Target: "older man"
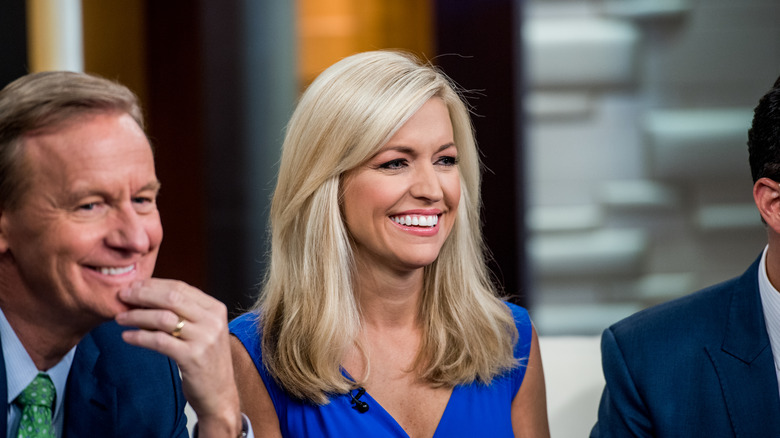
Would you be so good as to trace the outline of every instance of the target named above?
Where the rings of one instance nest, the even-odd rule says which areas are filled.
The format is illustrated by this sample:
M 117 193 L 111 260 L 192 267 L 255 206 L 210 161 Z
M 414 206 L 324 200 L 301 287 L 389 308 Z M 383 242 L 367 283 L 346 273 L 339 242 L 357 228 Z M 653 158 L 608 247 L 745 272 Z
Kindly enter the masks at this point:
M 156 201 L 160 186 L 136 97 L 125 87 L 102 78 L 70 72 L 47 72 L 23 76 L 0 91 L 0 341 L 2 345 L 0 365 L 6 379 L 0 379 L 0 400 L 8 415 L 0 415 L 0 427 L 8 436 L 147 437 L 187 436 L 184 406 L 187 398 L 198 415 L 199 436 L 239 437 L 243 426 L 230 358 L 225 305 L 198 290 L 178 281 L 151 278 L 163 234 Z
M 758 103 L 748 138 L 749 160 L 754 183 L 753 196 L 759 213 L 767 225 L 768 244 L 756 261 L 739 277 L 690 295 L 643 311 L 615 324 L 604 332 L 602 339 L 603 366 L 606 382 L 599 410 L 598 421 L 590 434 L 594 437 L 780 437 L 780 390 L 778 386 L 780 371 L 780 217 L 780 77 L 773 87 Z

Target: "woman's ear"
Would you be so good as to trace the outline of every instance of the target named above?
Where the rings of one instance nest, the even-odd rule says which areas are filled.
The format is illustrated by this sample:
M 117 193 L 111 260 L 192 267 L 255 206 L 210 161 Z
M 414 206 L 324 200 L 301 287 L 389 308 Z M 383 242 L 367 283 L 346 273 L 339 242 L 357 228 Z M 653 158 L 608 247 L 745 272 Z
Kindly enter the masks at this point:
M 753 194 L 754 200 L 764 222 L 777 233 L 780 233 L 780 183 L 765 177 L 756 181 L 753 187 Z

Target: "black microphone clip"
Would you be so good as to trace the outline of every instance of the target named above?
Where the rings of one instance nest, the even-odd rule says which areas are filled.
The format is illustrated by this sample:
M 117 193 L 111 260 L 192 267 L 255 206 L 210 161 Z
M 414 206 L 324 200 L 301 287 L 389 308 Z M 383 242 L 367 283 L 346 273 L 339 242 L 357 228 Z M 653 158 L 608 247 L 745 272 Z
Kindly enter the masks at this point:
M 349 393 L 351 400 L 352 408 L 356 410 L 361 414 L 366 412 L 369 410 L 369 406 L 366 402 L 359 400 L 361 396 L 363 396 L 366 392 L 364 388 L 361 387 L 357 389 L 357 394 L 353 395 L 351 391 Z

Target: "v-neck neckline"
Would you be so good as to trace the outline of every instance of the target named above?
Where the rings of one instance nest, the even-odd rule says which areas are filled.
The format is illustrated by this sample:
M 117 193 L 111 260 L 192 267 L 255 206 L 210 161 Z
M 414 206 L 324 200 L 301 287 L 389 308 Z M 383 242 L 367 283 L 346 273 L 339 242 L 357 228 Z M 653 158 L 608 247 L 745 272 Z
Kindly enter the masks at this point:
M 360 400 L 367 403 L 369 407 L 369 411 L 376 406 L 380 409 L 381 414 L 387 418 L 394 425 L 398 432 L 403 433 L 403 436 L 411 438 L 405 430 L 396 419 L 396 418 L 387 411 L 382 404 L 378 401 L 365 388 L 361 387 L 365 391 L 361 396 Z M 460 387 L 460 385 L 453 386 L 446 404 L 433 433 L 432 438 L 436 438 L 441 425 L 446 416 L 456 392 Z M 340 367 L 342 374 L 348 379 L 353 382 L 357 382 L 355 380 L 344 367 Z M 349 398 L 348 403 L 352 404 L 351 400 L 354 395 L 353 392 L 358 388 L 355 388 L 342 396 Z

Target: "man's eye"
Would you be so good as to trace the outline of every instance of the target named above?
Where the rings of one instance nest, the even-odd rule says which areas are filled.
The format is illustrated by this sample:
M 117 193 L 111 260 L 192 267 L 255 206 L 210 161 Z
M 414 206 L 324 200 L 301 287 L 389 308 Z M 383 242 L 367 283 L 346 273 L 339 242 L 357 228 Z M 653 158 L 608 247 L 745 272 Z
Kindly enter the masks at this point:
M 133 205 L 137 212 L 142 213 L 148 213 L 152 212 L 157 209 L 156 202 L 156 198 L 152 196 L 140 196 L 132 198 Z
M 91 211 L 95 209 L 97 207 L 98 203 L 94 202 L 93 203 L 89 203 L 80 205 L 78 207 L 79 210 L 87 211 Z
M 384 169 L 399 169 L 405 166 L 406 164 L 406 160 L 404 159 L 396 159 L 384 163 L 379 166 L 379 168 Z

